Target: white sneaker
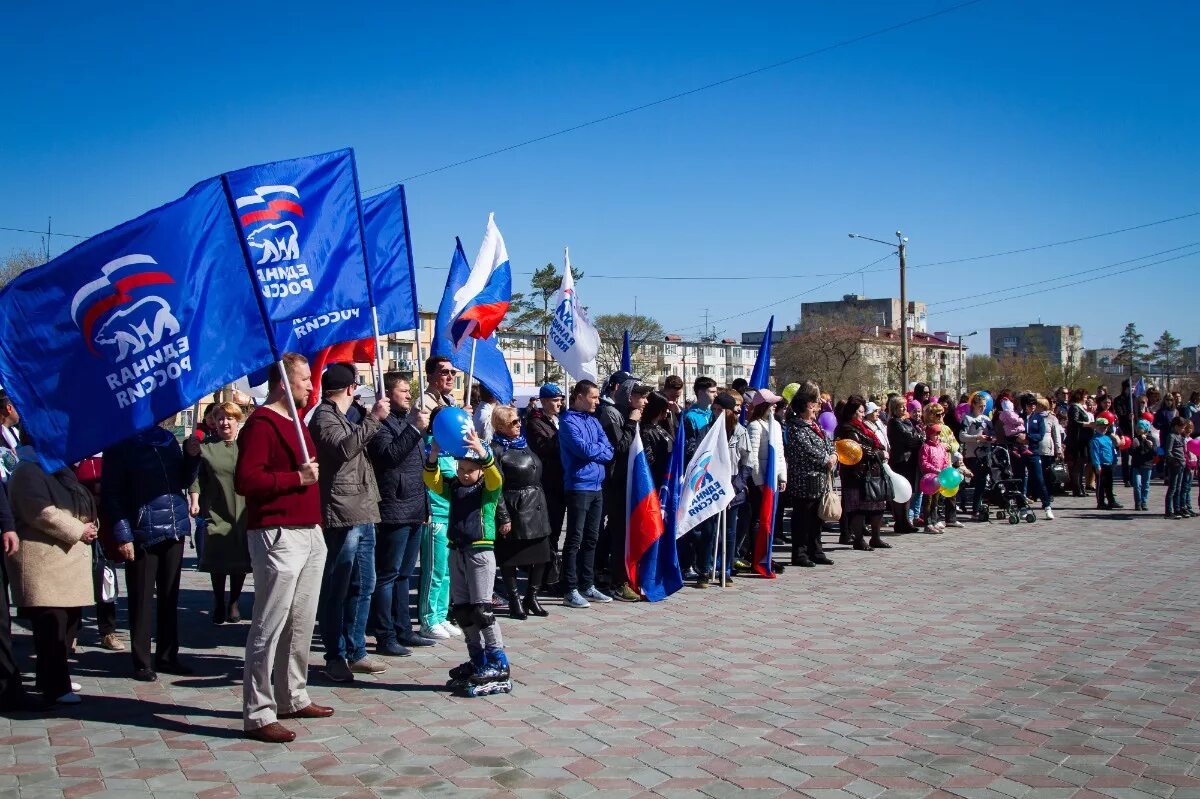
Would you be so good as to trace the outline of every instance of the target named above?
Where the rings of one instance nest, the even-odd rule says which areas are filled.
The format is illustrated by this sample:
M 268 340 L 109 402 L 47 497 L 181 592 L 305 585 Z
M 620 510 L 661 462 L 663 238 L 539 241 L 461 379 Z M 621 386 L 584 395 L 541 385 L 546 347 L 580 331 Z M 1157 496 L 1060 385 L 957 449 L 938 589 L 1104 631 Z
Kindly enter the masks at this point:
M 427 638 L 442 640 L 450 639 L 451 635 L 443 628 L 441 624 L 431 627 L 423 625 L 420 628 L 420 634 Z
M 925 525 L 923 532 L 926 534 L 940 534 L 944 532 L 935 525 Z
M 1055 518 L 1053 512 L 1051 508 L 1045 508 L 1045 518 L 1048 520 L 1052 520 Z
M 939 521 L 935 525 L 935 527 L 939 533 L 944 532 L 946 528 L 945 523 Z
M 461 629 L 445 621 L 439 624 L 439 627 L 450 637 L 462 637 L 463 635 Z
M 55 702 L 59 704 L 72 705 L 79 704 L 82 702 L 80 695 L 73 691 L 56 698 Z
M 82 686 L 78 683 L 73 681 L 70 684 L 72 692 L 78 692 L 82 690 Z

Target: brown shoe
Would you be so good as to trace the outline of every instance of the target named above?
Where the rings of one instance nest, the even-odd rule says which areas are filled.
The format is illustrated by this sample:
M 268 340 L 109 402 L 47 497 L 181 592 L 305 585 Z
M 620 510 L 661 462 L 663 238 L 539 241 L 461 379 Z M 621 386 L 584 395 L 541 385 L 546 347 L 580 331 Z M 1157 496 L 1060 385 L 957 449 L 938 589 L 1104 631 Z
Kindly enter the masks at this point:
M 315 703 L 310 704 L 298 710 L 287 713 L 279 713 L 278 719 L 309 719 L 326 718 L 334 715 L 335 711 L 333 707 L 322 706 Z
M 297 734 L 277 722 L 273 722 L 255 729 L 245 731 L 245 736 L 252 739 L 268 743 L 289 743 L 295 740 Z
M 116 633 L 109 633 L 103 637 L 100 644 L 101 648 L 111 651 L 124 651 L 126 648 L 124 643 Z

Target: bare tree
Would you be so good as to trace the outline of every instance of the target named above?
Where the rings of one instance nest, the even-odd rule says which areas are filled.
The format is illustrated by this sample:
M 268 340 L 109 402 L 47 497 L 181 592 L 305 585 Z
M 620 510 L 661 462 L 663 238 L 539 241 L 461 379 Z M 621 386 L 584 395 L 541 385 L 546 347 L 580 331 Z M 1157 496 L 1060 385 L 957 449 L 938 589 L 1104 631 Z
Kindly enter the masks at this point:
M 665 333 L 661 324 L 651 317 L 640 314 L 636 317 L 630 314 L 602 314 L 592 320 L 601 338 L 601 344 L 597 359 L 597 368 L 602 378 L 618 370 L 620 366 L 624 331 L 630 331 L 632 365 L 635 373 L 641 375 L 651 374 L 657 368 L 650 357 L 644 354 L 644 345 L 652 343 L 661 343 Z
M 843 397 L 853 393 L 867 393 L 875 386 L 875 370 L 867 359 L 864 350 L 865 336 L 861 327 L 853 324 L 824 327 L 799 334 L 778 344 L 775 349 L 777 383 L 781 385 L 808 380 L 815 382 L 825 391 L 836 397 Z
M 0 262 L 0 287 L 5 286 L 24 271 L 44 263 L 45 259 L 43 255 L 35 251 L 26 249 L 13 251 Z

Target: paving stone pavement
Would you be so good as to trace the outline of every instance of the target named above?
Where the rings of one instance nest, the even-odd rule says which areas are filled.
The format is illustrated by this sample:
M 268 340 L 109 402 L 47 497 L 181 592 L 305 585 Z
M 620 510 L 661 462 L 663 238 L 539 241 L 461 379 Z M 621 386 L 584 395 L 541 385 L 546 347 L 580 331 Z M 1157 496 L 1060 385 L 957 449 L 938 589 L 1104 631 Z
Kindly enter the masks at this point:
M 464 659 L 460 642 L 392 661 L 387 674 L 333 687 L 313 670 L 314 698 L 338 709 L 334 718 L 294 725 L 300 736 L 289 746 L 269 746 L 240 737 L 241 650 L 247 626 L 211 626 L 205 576 L 186 570 L 182 635 L 200 675 L 147 685 L 128 680 L 129 656 L 95 649 L 95 628 L 83 631 L 74 673 L 86 702 L 46 718 L 0 719 L 0 796 L 7 797 L 459 797 L 815 797 L 1167 797 L 1200 799 L 1200 520 L 1170 522 L 1145 514 L 1101 513 L 1079 500 L 1062 500 L 1053 523 L 973 525 L 939 536 L 913 535 L 890 539 L 895 549 L 865 554 L 831 546 L 835 567 L 787 570 L 778 580 L 738 579 L 734 588 L 684 591 L 658 605 L 618 603 L 577 612 L 553 605 L 548 620 L 502 621 L 517 684 L 514 694 L 473 700 L 450 697 L 443 689 L 445 670 Z M 17 634 L 28 666 L 28 636 Z

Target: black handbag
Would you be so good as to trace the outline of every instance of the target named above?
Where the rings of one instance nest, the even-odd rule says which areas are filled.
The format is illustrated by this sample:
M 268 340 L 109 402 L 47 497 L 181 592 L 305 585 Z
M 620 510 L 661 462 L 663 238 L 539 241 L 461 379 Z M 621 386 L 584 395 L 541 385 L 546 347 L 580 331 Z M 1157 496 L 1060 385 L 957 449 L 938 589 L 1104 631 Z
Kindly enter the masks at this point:
M 864 478 L 864 496 L 867 502 L 892 501 L 894 494 L 892 484 L 879 464 L 872 464 L 866 471 Z

